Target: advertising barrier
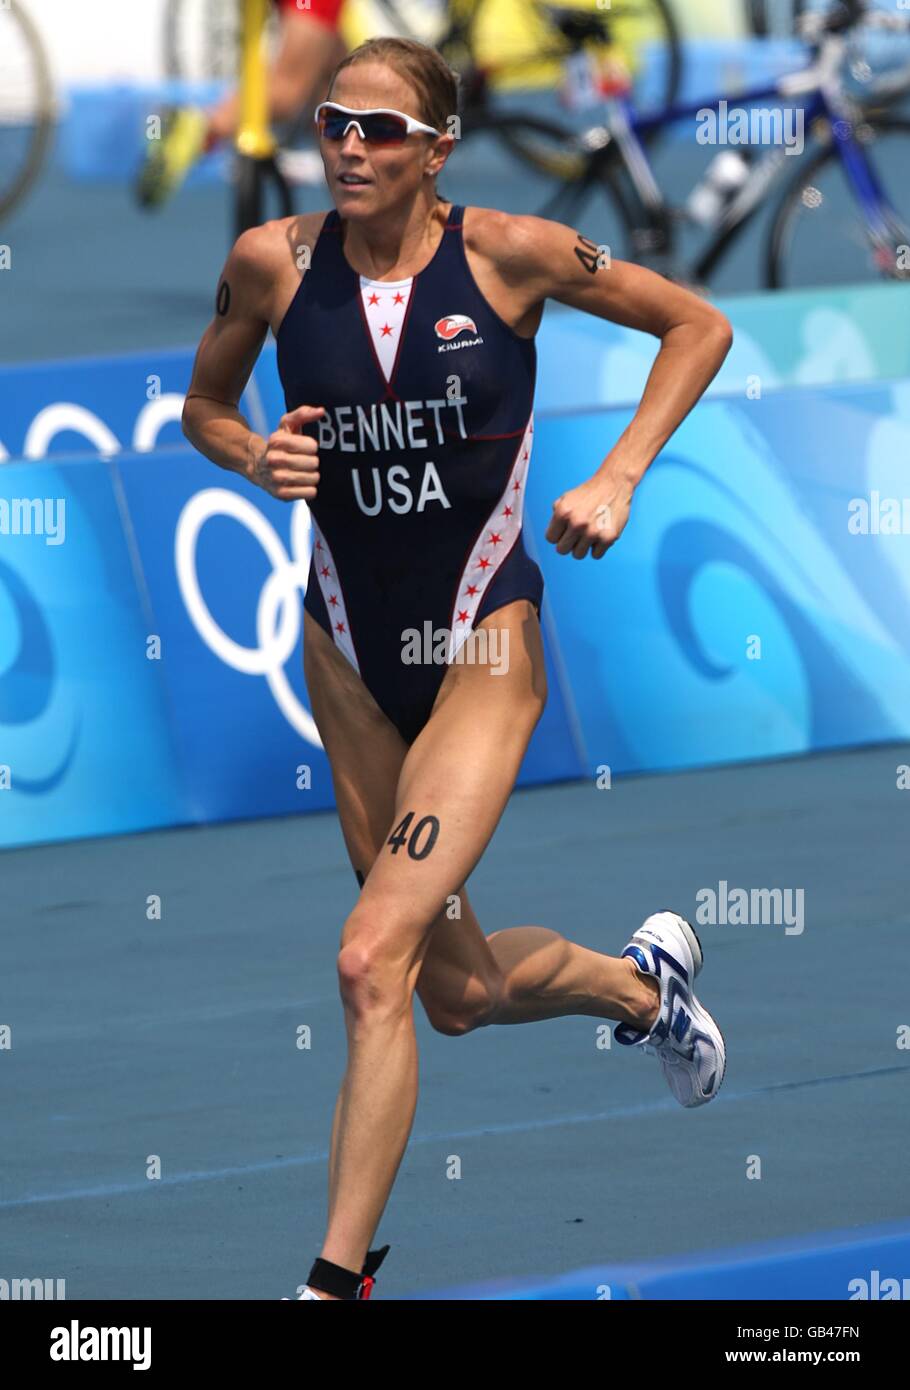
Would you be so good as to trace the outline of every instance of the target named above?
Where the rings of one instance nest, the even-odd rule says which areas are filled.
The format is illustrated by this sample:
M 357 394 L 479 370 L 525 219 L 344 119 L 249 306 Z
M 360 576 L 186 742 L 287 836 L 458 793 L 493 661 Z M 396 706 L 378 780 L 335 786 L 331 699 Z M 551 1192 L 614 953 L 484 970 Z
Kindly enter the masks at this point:
M 4 466 L 0 471 L 0 843 L 5 846 L 187 823 L 323 810 L 335 804 L 329 768 L 308 704 L 301 662 L 302 604 L 310 556 L 309 513 L 302 501 L 288 506 L 213 466 L 187 447 L 105 461 L 75 460 Z M 519 774 L 519 785 L 578 777 L 582 758 L 568 718 L 562 680 L 551 646 L 547 653 L 549 700 Z
M 662 1257 L 634 1263 L 592 1266 L 558 1275 L 507 1279 L 414 1295 L 422 1300 L 597 1301 L 659 1300 L 864 1301 L 901 1299 L 908 1282 L 892 1273 L 906 1268 L 910 1252 L 910 1224 L 900 1222 L 826 1232 L 724 1249 Z M 808 1337 L 821 1339 L 822 1327 Z
M 0 843 L 10 845 L 164 826 L 190 818 L 172 743 L 173 723 L 156 663 L 148 661 L 146 647 L 151 624 L 111 466 L 83 460 L 76 465 L 7 465 L 0 469 Z
M 0 371 L 0 440 L 4 453 L 29 460 L 0 465 L 0 845 L 13 845 L 176 824 L 326 809 L 334 804 L 329 770 L 309 708 L 301 664 L 302 601 L 311 549 L 307 505 L 285 505 L 200 457 L 183 439 L 178 422 L 192 354 L 151 352 L 123 358 Z M 525 759 L 518 784 L 698 766 L 910 737 L 910 508 L 905 472 L 910 450 L 910 379 L 783 387 L 765 392 L 731 376 L 691 413 L 644 478 L 620 543 L 598 562 L 559 555 L 544 538 L 555 498 L 593 473 L 627 425 L 632 408 L 585 403 L 590 371 L 573 407 L 558 400 L 550 371 L 542 371 L 524 516 L 528 549 L 544 570 L 543 618 L 550 700 Z M 248 420 L 263 433 L 283 410 L 272 353 L 265 352 L 242 402 Z M 844 299 L 833 310 L 869 340 L 878 294 Z M 579 317 L 574 360 L 583 356 L 593 322 Z M 774 358 L 798 378 L 799 353 Z M 553 351 L 553 333 L 541 331 L 541 360 Z M 607 352 L 622 330 L 602 323 Z M 803 296 L 804 317 L 820 311 L 819 301 Z M 767 327 L 760 350 L 773 351 L 773 330 Z M 780 318 L 794 312 L 786 296 Z
M 910 730 L 910 516 L 906 462 L 910 454 L 910 382 L 776 393 L 761 401 L 705 401 L 686 419 L 637 489 L 629 524 L 605 562 L 572 563 L 543 545 L 541 558 L 549 602 L 586 752 L 586 771 L 603 762 L 620 771 L 679 768 L 905 738 Z M 590 476 L 632 417 L 629 410 L 544 418 L 536 434 L 537 458 L 529 473 L 528 500 L 536 534 L 545 526 L 555 495 Z
M 717 302 L 735 326 L 734 346 L 705 394 L 752 400 L 785 387 L 900 379 L 910 376 L 910 337 L 905 330 L 910 311 L 910 285 L 894 284 L 741 296 Z M 0 368 L 0 460 L 83 453 L 107 455 L 130 449 L 140 452 L 185 443 L 178 423 L 196 348 L 155 349 L 113 357 L 41 362 Z M 659 345 L 652 336 L 550 304 L 537 336 L 538 370 L 535 403 L 537 417 L 638 402 Z M 260 355 L 240 405 L 251 425 L 262 433 L 275 426 L 284 409 L 272 338 Z

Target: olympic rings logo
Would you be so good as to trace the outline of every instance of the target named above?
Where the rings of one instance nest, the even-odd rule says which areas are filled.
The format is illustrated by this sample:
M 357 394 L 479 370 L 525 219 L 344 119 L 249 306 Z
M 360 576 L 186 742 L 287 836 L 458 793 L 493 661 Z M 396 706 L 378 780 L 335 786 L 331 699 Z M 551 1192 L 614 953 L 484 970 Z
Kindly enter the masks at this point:
M 30 422 L 20 451 L 13 455 L 14 459 L 40 460 L 46 457 L 49 445 L 61 433 L 81 434 L 104 458 L 113 457 L 124 447 L 107 423 L 92 411 L 75 402 L 55 402 L 40 410 Z M 131 448 L 136 452 L 149 452 L 156 448 L 159 434 L 166 424 L 180 422 L 184 401 L 183 394 L 169 392 L 149 401 L 140 411 L 134 423 Z M 0 439 L 0 464 L 11 456 Z M 0 8 L 5 8 L 1 0 Z
M 182 509 L 175 531 L 175 567 L 180 589 L 189 617 L 207 647 L 229 667 L 246 675 L 264 675 L 279 709 L 295 731 L 318 748 L 324 747 L 311 714 L 299 701 L 283 669 L 301 639 L 302 603 L 298 594 L 305 593 L 311 552 L 311 527 L 309 509 L 301 499 L 294 503 L 291 514 L 291 557 L 271 524 L 251 501 L 226 489 L 214 488 L 196 493 Z M 215 516 L 227 516 L 245 525 L 262 547 L 273 568 L 260 593 L 256 613 L 257 647 L 246 647 L 229 637 L 214 619 L 202 594 L 196 566 L 197 539 L 205 523 Z

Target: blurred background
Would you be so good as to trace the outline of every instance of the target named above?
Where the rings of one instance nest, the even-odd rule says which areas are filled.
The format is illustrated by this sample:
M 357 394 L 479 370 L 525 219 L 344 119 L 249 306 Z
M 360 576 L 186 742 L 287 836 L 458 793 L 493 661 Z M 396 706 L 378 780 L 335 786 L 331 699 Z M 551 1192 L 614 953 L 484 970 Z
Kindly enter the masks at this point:
M 152 0 L 138 8 L 107 0 L 15 0 L 0 13 L 3 43 L 0 49 L 0 225 L 17 250 L 17 273 L 4 277 L 1 361 L 190 344 L 202 333 L 220 265 L 237 228 L 238 162 L 228 140 L 191 162 L 178 190 L 149 213 L 136 202 L 136 183 L 157 127 L 182 107 L 214 104 L 238 82 L 240 0 Z M 817 61 L 820 47 L 797 36 L 800 19 L 815 10 L 847 15 L 847 9 L 789 0 L 587 0 L 553 7 L 527 0 L 345 0 L 337 29 L 340 53 L 372 34 L 399 32 L 437 43 L 463 76 L 463 137 L 439 186 L 447 198 L 568 219 L 619 256 L 649 256 L 661 271 L 688 273 L 744 176 L 742 147 L 727 147 L 711 188 L 698 187 L 718 149 L 700 142 L 694 113 L 643 134 L 660 196 L 673 209 L 673 255 L 654 251 L 655 230 L 620 212 L 617 185 L 628 179 L 616 156 L 616 125 L 591 77 L 606 74 L 607 91 L 640 115 L 661 116 L 667 104 L 737 98 Z M 812 210 L 781 272 L 786 285 L 853 283 L 881 275 L 862 243 L 862 222 L 838 167 L 818 176 L 826 207 Z M 888 110 L 900 112 L 910 64 L 910 39 L 860 21 L 837 36 L 835 70 L 846 93 L 867 103 L 889 77 Z M 707 275 L 695 276 L 717 293 L 752 291 L 767 284 L 768 243 L 779 198 L 807 157 L 787 159 L 756 211 Z M 322 93 L 317 58 L 303 47 L 305 106 L 278 130 L 294 209 L 318 209 L 327 201 L 310 116 Z M 901 216 L 908 210 L 904 133 L 878 140 L 875 159 Z M 268 47 L 274 60 L 284 27 L 328 33 L 316 18 L 270 6 Z M 876 0 L 868 9 L 907 21 L 896 0 Z M 271 185 L 260 213 L 274 216 L 284 206 Z M 565 145 L 566 132 L 588 133 L 589 147 Z M 609 151 L 597 147 L 598 131 L 613 120 Z M 593 147 L 595 162 L 587 184 L 580 176 Z M 827 139 L 819 121 L 806 142 Z M 510 112 L 528 119 L 495 128 Z M 754 143 L 745 153 L 754 165 L 761 150 Z M 323 47 L 318 60 L 339 57 Z

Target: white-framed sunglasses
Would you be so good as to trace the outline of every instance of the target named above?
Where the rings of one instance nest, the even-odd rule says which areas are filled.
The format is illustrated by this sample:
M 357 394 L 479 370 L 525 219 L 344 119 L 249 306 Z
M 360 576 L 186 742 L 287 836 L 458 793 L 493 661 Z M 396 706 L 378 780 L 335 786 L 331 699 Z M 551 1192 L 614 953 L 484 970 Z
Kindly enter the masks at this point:
M 352 124 L 358 129 L 361 139 L 371 145 L 386 145 L 401 144 L 413 131 L 438 136 L 440 132 L 406 114 L 393 109 L 379 108 L 360 110 L 345 107 L 334 102 L 326 101 L 317 106 L 315 120 L 320 137 L 341 142 Z

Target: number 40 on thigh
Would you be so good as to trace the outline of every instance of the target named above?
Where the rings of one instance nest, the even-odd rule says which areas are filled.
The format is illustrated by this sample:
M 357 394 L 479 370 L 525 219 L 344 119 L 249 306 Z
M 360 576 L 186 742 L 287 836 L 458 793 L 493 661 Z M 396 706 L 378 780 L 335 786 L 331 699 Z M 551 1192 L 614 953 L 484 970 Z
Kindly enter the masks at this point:
M 432 815 L 423 816 L 412 828 L 415 812 L 410 810 L 394 829 L 387 843 L 391 848 L 392 854 L 396 854 L 406 846 L 408 856 L 415 860 L 423 860 L 429 856 L 437 841 L 440 825 L 438 818 Z

